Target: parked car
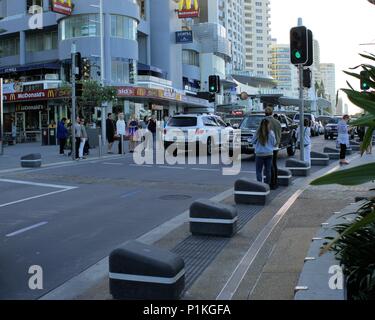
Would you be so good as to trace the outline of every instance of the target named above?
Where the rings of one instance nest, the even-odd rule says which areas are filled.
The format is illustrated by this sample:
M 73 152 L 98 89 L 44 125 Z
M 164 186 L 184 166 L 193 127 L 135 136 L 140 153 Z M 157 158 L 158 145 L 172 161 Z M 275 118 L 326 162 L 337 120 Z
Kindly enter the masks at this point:
M 261 122 L 265 117 L 263 113 L 262 114 L 252 113 L 253 114 L 246 115 L 241 123 L 240 127 L 241 133 L 241 154 L 254 154 L 254 147 L 251 142 L 258 129 Z M 289 156 L 294 156 L 296 149 L 296 135 L 297 125 L 294 124 L 292 120 L 285 115 L 281 114 L 282 115 L 275 115 L 280 122 L 282 127 L 282 132 L 280 145 L 280 149 L 286 149 Z
M 320 120 L 317 121 L 318 127 L 319 135 L 323 135 L 325 130 L 324 126 Z
M 185 149 L 185 151 L 191 151 L 194 147 L 199 155 L 199 148 L 206 148 L 207 152 L 207 155 L 211 155 L 215 150 L 219 150 L 225 142 L 229 144 L 229 138 L 225 135 L 233 135 L 233 128 L 224 122 L 219 116 L 210 114 L 185 114 L 183 115 L 176 115 L 170 118 L 164 130 L 163 139 L 165 148 L 167 148 L 174 143 L 180 147 Z
M 324 136 L 325 140 L 338 138 L 337 137 L 338 135 L 338 125 L 339 121 L 343 118 L 340 116 L 335 116 L 330 119 L 325 127 Z M 353 128 L 349 128 L 349 132 L 351 140 L 352 139 L 354 139 L 355 135 L 355 129 Z
M 311 126 L 311 135 L 314 136 L 318 136 L 319 134 L 319 125 L 317 122 L 315 115 L 314 115 L 310 113 L 306 113 L 305 112 L 304 117 L 310 120 Z M 295 114 L 293 121 L 295 123 L 299 125 L 299 120 L 300 114 L 298 113 L 299 114 Z

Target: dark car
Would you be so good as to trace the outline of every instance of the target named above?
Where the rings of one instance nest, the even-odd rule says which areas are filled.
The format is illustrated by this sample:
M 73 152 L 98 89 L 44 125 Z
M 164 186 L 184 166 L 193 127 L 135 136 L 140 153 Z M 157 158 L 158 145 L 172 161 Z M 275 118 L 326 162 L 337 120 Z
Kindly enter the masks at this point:
M 262 120 L 265 118 L 264 114 L 251 114 L 245 116 L 240 126 L 241 134 L 241 154 L 254 154 L 254 147 L 251 142 Z M 293 124 L 292 120 L 286 116 L 281 114 L 274 117 L 281 122 L 282 130 L 280 145 L 280 149 L 286 149 L 289 156 L 294 156 L 296 149 L 296 135 L 297 125 Z
M 342 117 L 338 116 L 337 117 L 333 117 L 328 120 L 328 122 L 325 127 L 324 134 L 324 136 L 325 140 L 338 138 L 337 137 L 338 135 L 338 124 Z M 349 134 L 352 140 L 353 138 L 354 140 L 355 132 L 352 127 L 349 130 Z

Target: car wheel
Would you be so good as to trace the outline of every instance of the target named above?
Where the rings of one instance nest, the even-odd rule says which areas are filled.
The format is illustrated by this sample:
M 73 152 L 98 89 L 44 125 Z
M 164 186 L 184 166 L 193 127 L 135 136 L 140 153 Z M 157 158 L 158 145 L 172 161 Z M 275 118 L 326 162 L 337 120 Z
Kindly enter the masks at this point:
M 296 143 L 294 139 L 292 139 L 291 143 L 287 149 L 287 152 L 288 156 L 294 156 L 296 151 Z

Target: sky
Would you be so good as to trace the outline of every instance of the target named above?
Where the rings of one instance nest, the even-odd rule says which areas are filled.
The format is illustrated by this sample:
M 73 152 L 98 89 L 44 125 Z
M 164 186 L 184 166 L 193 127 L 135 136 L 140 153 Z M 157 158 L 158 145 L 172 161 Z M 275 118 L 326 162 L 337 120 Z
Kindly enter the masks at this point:
M 372 27 L 375 19 L 375 5 L 370 4 L 367 0 L 271 0 L 271 33 L 273 38 L 276 38 L 278 43 L 289 43 L 289 32 L 290 28 L 297 25 L 298 17 L 302 17 L 304 25 L 313 31 L 315 39 L 319 41 L 320 45 L 322 63 L 336 63 L 336 85 L 338 89 L 347 87 L 346 81 L 349 80 L 355 88 L 359 87 L 359 81 L 344 74 L 341 70 L 346 70 L 359 64 L 366 61 L 361 58 L 358 53 L 367 51 L 375 54 L 375 46 L 360 46 L 361 43 L 375 43 L 375 29 Z M 356 113 L 358 109 L 349 103 L 349 109 L 350 113 Z M 345 96 L 342 92 L 340 95 L 346 100 Z

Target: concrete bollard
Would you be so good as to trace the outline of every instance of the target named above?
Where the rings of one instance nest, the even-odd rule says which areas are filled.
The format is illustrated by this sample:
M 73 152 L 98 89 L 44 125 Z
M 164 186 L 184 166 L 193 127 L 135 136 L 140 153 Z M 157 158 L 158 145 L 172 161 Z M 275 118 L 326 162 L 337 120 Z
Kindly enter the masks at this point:
M 281 186 L 289 186 L 292 182 L 292 173 L 290 170 L 286 169 L 278 169 L 278 184 Z
M 41 154 L 31 154 L 21 157 L 21 167 L 28 168 L 40 168 L 42 164 L 42 159 Z
M 309 163 L 295 159 L 288 159 L 286 162 L 286 168 L 290 170 L 291 171 L 293 176 L 303 176 L 305 177 L 309 175 L 310 173 L 311 167 Z
M 238 220 L 237 211 L 234 207 L 227 205 L 206 200 L 198 200 L 193 203 L 190 208 L 190 230 L 193 235 L 201 235 L 225 237 L 232 237 L 237 231 L 237 222 Z
M 235 197 L 235 202 L 238 204 L 245 204 L 264 205 L 266 204 L 268 196 L 270 193 L 270 189 L 269 185 L 255 181 L 246 179 L 240 179 L 235 182 L 235 189 L 234 193 Z
M 340 158 L 340 154 L 338 150 L 333 148 L 327 147 L 325 147 L 323 153 L 327 154 L 328 155 L 330 160 L 339 160 Z
M 110 255 L 109 260 L 109 276 L 110 292 L 114 299 L 149 300 L 176 300 L 180 298 L 183 292 L 185 285 L 185 265 L 183 259 L 168 251 L 136 241 L 130 241 L 122 247 L 113 251 Z
M 314 166 L 328 166 L 330 161 L 330 159 L 328 155 L 324 153 L 314 152 L 315 151 L 311 152 L 311 165 Z

